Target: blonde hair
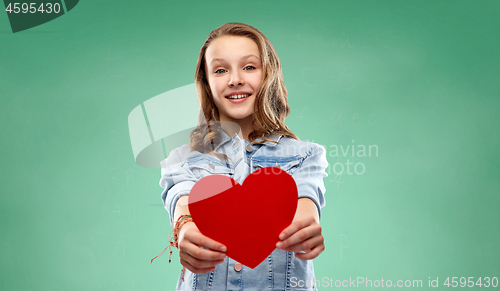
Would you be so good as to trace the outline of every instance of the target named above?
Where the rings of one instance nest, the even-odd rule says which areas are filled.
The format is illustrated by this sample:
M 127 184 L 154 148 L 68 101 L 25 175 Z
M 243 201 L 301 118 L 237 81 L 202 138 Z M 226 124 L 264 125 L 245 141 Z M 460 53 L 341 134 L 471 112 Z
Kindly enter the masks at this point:
M 261 56 L 262 74 L 263 79 L 255 100 L 254 117 L 252 125 L 254 130 L 248 136 L 249 141 L 254 142 L 258 137 L 262 138 L 261 143 L 268 141 L 279 143 L 266 138 L 265 135 L 271 133 L 288 137 L 299 139 L 285 124 L 285 118 L 290 112 L 287 100 L 287 90 L 284 84 L 280 60 L 273 46 L 267 37 L 257 29 L 249 25 L 241 23 L 227 23 L 213 30 L 208 36 L 200 51 L 195 74 L 195 83 L 200 103 L 200 112 L 197 128 L 190 133 L 190 149 L 214 155 L 220 158 L 228 156 L 214 151 L 214 145 L 219 143 L 221 138 L 218 128 L 219 113 L 214 101 L 207 77 L 206 66 L 206 51 L 212 41 L 222 36 L 239 36 L 251 38 L 257 45 Z

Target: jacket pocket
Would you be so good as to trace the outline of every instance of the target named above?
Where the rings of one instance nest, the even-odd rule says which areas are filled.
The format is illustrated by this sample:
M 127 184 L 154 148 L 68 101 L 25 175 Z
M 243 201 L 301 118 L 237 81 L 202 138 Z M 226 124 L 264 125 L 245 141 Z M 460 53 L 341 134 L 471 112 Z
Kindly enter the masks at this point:
M 227 166 L 225 162 L 220 160 L 216 157 L 205 155 L 201 155 L 188 159 L 186 162 L 189 168 L 198 179 L 200 179 L 206 176 L 213 174 L 219 174 L 233 176 L 235 170 Z
M 274 156 L 269 156 L 255 157 L 255 156 L 251 158 L 251 168 L 252 172 L 261 168 L 268 167 L 276 167 L 281 169 L 285 171 L 291 175 L 299 168 L 303 160 L 303 158 L 299 156 L 280 157 Z

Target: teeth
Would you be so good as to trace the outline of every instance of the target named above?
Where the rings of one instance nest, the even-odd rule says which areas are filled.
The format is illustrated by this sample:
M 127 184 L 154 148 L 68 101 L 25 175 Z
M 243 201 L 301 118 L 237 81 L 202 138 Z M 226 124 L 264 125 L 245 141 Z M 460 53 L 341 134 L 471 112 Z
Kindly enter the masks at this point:
M 226 97 L 228 99 L 238 99 L 245 98 L 251 95 L 249 94 L 241 94 L 239 95 L 234 95 Z

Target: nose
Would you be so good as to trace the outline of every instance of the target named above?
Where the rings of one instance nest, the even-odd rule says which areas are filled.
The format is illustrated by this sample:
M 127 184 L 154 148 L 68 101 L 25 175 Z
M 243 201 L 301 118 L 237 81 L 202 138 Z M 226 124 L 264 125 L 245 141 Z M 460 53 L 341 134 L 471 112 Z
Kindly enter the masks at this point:
M 244 80 L 242 76 L 241 77 L 241 73 L 236 70 L 231 73 L 231 77 L 228 84 L 230 88 L 231 87 L 244 85 Z

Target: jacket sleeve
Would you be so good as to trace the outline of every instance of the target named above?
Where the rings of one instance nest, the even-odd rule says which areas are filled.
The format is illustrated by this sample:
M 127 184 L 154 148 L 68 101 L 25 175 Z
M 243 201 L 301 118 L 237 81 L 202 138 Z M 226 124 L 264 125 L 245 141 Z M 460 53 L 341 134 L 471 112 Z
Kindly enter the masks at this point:
M 196 182 L 198 180 L 189 168 L 187 162 L 183 160 L 179 152 L 179 148 L 178 148 L 171 151 L 167 159 L 163 160 L 161 163 L 161 178 L 159 184 L 164 190 L 161 195 L 165 208 L 168 212 L 170 217 L 170 223 L 173 224 L 174 212 L 177 201 L 181 196 L 188 195 Z
M 313 145 L 302 162 L 299 169 L 296 170 L 292 176 L 296 182 L 299 198 L 307 197 L 314 201 L 318 209 L 319 216 L 321 216 L 321 208 L 325 206 L 325 201 L 324 194 L 326 190 L 324 185 L 323 178 L 327 176 L 326 169 L 329 166 L 326 158 L 326 151 L 323 146 L 314 143 L 310 143 Z

